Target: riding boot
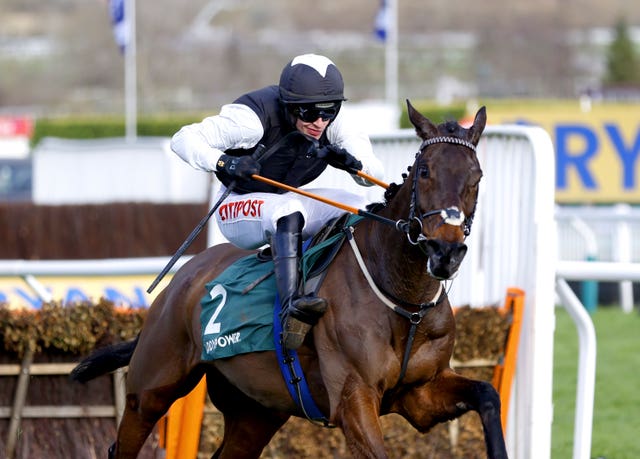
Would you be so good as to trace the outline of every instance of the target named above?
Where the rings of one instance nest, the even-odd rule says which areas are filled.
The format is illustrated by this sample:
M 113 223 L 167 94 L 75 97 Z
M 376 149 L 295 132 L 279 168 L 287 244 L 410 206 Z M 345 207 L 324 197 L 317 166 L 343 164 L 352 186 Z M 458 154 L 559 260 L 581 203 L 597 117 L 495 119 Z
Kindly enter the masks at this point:
M 281 218 L 277 221 L 276 232 L 271 239 L 271 246 L 277 287 L 283 309 L 282 317 L 283 329 L 283 345 L 289 349 L 296 349 L 301 346 L 308 331 L 315 325 L 326 310 L 327 304 L 325 299 L 310 295 L 300 296 L 298 289 L 299 277 L 298 267 L 301 250 L 301 232 L 304 221 L 302 214 L 298 212 Z

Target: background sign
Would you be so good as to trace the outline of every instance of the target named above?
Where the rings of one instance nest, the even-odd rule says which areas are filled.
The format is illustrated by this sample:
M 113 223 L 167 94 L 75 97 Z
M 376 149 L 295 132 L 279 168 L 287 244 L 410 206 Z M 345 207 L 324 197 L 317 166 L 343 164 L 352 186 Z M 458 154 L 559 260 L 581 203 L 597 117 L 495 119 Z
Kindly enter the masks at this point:
M 0 116 L 0 159 L 7 158 L 27 158 L 29 151 L 29 140 L 33 132 L 33 120 L 28 117 L 20 117 Z
M 531 103 L 514 105 L 486 104 L 489 122 L 493 124 L 509 124 L 514 123 L 540 125 L 549 133 L 555 146 L 556 160 L 556 202 L 561 203 L 574 203 L 579 204 L 624 202 L 640 204 L 640 104 L 600 104 L 587 101 L 555 102 L 532 101 Z
M 156 276 L 125 276 L 49 277 L 37 277 L 38 281 L 51 293 L 54 301 L 66 303 L 90 302 L 96 303 L 102 298 L 112 301 L 116 306 L 133 307 L 148 307 L 170 280 L 171 275 L 167 275 L 151 294 L 145 292 Z M 6 303 L 12 308 L 40 308 L 42 303 L 37 294 L 19 277 L 0 278 L 0 303 Z

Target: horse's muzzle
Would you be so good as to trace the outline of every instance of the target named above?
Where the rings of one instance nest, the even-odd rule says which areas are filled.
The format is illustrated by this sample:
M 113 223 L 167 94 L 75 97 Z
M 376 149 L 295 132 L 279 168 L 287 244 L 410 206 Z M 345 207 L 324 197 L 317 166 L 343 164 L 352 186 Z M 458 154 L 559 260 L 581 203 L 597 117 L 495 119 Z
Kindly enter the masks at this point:
M 433 277 L 440 280 L 444 280 L 449 279 L 455 276 L 467 251 L 467 247 L 464 243 L 458 242 L 451 243 L 435 239 L 429 239 L 426 243 L 426 251 L 428 256 L 427 269 L 428 273 Z

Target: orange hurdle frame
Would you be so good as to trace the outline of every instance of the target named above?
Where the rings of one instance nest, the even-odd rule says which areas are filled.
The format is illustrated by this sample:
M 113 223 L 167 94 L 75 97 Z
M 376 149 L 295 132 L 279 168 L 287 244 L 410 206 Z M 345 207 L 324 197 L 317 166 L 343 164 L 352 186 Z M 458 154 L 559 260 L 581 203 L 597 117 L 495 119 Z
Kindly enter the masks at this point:
M 504 305 L 498 310 L 504 314 L 512 314 L 512 321 L 507 338 L 505 348 L 505 354 L 499 363 L 495 365 L 492 383 L 500 395 L 501 407 L 501 419 L 503 431 L 506 433 L 507 421 L 512 388 L 515 375 L 518 350 L 523 319 L 525 300 L 525 291 L 511 286 L 507 291 Z
M 206 395 L 206 379 L 204 376 L 197 386 L 186 396 L 176 400 L 159 423 L 159 439 L 160 447 L 165 449 L 165 459 L 193 459 L 197 457 Z

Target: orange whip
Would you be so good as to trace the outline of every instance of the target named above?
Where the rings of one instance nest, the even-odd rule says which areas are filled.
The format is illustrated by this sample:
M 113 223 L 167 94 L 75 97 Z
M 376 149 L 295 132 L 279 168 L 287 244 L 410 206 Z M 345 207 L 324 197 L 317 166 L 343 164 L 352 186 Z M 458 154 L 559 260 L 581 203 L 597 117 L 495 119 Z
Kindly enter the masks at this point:
M 270 185 L 279 188 L 299 194 L 322 202 L 360 216 L 369 218 L 388 224 L 397 228 L 397 222 L 388 219 L 367 211 L 332 200 L 324 197 L 271 179 L 255 174 L 250 177 L 253 179 Z M 358 170 L 358 175 L 373 182 L 373 178 L 366 174 Z M 374 178 L 380 186 L 387 187 L 389 186 Z
M 363 172 L 358 170 L 356 173 L 358 176 L 363 178 L 383 188 L 388 189 L 390 185 L 374 177 Z

